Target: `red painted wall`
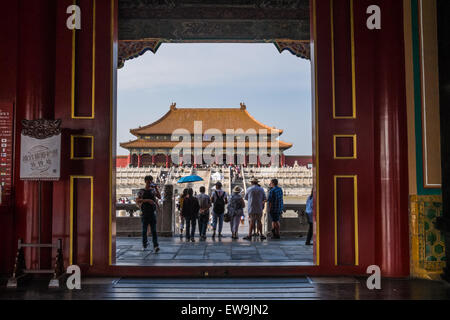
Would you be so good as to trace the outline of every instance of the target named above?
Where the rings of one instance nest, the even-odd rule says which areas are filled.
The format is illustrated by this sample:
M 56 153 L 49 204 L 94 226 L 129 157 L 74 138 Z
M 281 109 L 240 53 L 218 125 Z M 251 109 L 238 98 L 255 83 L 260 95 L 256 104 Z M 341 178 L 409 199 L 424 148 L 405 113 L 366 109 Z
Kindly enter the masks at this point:
M 294 165 L 297 160 L 297 164 L 300 166 L 306 166 L 309 164 L 313 164 L 313 157 L 311 156 L 300 156 L 290 155 L 286 155 L 285 158 L 285 164 L 288 166 L 294 166 Z
M 119 168 L 123 168 L 128 167 L 129 163 L 129 159 L 128 156 L 117 156 L 116 161 L 116 167 Z

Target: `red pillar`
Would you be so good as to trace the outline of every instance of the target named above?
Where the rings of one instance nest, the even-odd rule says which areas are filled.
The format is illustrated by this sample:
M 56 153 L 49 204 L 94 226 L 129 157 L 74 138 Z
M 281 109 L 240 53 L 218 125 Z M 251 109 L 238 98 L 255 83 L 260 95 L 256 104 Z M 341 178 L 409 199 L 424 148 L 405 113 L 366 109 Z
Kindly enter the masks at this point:
M 127 161 L 127 168 L 131 163 L 131 152 L 128 156 Z
M 406 114 L 405 74 L 403 38 L 404 36 L 402 16 L 403 12 L 403 7 L 401 2 L 382 0 L 380 5 L 389 6 L 389 10 L 383 13 L 383 26 L 381 32 L 375 35 L 376 49 L 374 47 L 375 63 L 369 67 L 372 71 L 376 89 L 374 96 L 375 114 L 375 150 L 377 169 L 377 182 L 376 187 L 379 200 L 375 202 L 379 206 L 376 211 L 378 227 L 376 235 L 378 248 L 377 253 L 377 261 L 385 277 L 403 277 L 409 275 L 409 259 L 408 176 L 408 164 L 407 145 L 403 142 L 407 141 Z M 364 77 L 362 72 L 360 78 Z
M 166 155 L 166 168 L 169 168 L 169 155 Z
M 280 166 L 283 167 L 285 163 L 285 156 L 283 153 L 281 156 L 280 162 Z
M 258 154 L 257 159 L 257 166 L 259 169 L 261 165 L 260 161 L 260 157 Z
M 139 168 L 142 167 L 142 156 L 140 153 L 138 156 L 138 166 Z
M 152 155 L 152 165 L 155 165 L 155 155 Z

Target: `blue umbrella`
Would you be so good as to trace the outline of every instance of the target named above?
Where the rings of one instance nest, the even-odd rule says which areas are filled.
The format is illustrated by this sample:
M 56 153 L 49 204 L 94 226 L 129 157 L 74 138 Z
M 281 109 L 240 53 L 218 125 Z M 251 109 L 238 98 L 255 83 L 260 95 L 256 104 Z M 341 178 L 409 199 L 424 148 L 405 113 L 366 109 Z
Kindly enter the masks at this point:
M 203 180 L 200 176 L 196 175 L 193 175 L 189 176 L 183 177 L 176 182 L 178 183 L 188 183 L 192 182 L 203 181 Z

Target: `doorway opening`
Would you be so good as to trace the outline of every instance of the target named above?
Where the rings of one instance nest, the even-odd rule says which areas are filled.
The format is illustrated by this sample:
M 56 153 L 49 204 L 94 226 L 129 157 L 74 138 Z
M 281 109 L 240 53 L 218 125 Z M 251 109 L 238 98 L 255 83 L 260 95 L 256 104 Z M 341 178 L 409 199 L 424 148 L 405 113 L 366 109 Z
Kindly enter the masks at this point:
M 313 186 L 311 90 L 311 63 L 286 52 L 279 54 L 271 43 L 163 43 L 155 55 L 148 53 L 137 59 L 127 61 L 118 73 L 116 192 L 116 265 L 158 266 L 165 265 L 204 265 L 245 266 L 314 265 L 313 245 L 306 245 L 309 223 L 313 218 L 306 213 L 306 202 Z M 264 190 L 267 198 L 272 179 L 276 179 L 283 192 L 284 207 L 280 222 L 281 239 L 275 239 L 272 229 L 272 217 L 266 204 L 261 215 L 262 230 L 256 229 L 251 235 L 251 240 L 242 239 L 249 234 L 248 200 L 238 225 L 238 239 L 233 239 L 230 223 L 224 221 L 219 238 L 221 216 L 214 220 L 213 207 L 209 211 L 209 217 L 206 221 L 206 239 L 200 238 L 197 224 L 193 242 L 186 239 L 186 223 L 182 217 L 180 204 L 184 189 L 192 188 L 194 197 L 200 195 L 201 186 L 210 197 L 214 192 L 219 181 L 228 198 L 237 193 L 244 196 L 256 181 Z M 141 208 L 136 203 L 136 197 L 145 185 L 144 178 L 151 175 L 161 194 L 157 207 L 157 232 L 160 251 L 156 254 L 152 249 L 151 232 L 147 231 L 149 238 L 149 250 L 143 250 Z M 178 182 L 181 178 L 194 175 L 200 177 L 201 181 L 183 184 Z

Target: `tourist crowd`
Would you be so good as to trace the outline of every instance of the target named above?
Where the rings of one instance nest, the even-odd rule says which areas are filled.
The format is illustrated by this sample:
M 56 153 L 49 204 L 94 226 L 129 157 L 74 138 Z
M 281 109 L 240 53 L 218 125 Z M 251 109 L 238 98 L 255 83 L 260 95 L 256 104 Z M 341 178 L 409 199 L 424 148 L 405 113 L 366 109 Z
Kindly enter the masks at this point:
M 211 217 L 212 238 L 218 237 L 222 238 L 223 222 L 229 222 L 232 234 L 232 239 L 238 239 L 239 226 L 243 222 L 244 216 L 245 200 L 247 200 L 249 225 L 249 233 L 242 239 L 250 241 L 254 235 L 259 236 L 261 240 L 265 240 L 266 238 L 262 231 L 262 218 L 265 205 L 268 203 L 268 210 L 272 223 L 272 238 L 276 239 L 280 239 L 280 218 L 283 211 L 283 191 L 278 185 L 278 179 L 272 179 L 270 185 L 270 189 L 267 195 L 264 189 L 259 185 L 259 181 L 255 177 L 251 181 L 252 186 L 243 195 L 243 190 L 237 186 L 232 190 L 232 194 L 228 195 L 222 188 L 222 184 L 220 181 L 216 182 L 215 187 L 211 195 L 205 195 L 206 188 L 201 186 L 199 195 L 194 195 L 192 188 L 186 188 L 180 197 L 177 205 L 180 213 L 180 235 L 185 235 L 187 241 L 195 242 L 195 233 L 197 222 L 199 227 L 199 240 L 205 240 L 209 222 Z
M 267 194 L 259 184 L 258 178 L 251 178 L 251 185 L 244 194 L 242 189 L 238 186 L 234 187 L 230 196 L 222 188 L 221 181 L 217 181 L 211 195 L 207 195 L 205 186 L 199 187 L 200 194 L 194 194 L 193 188 L 186 188 L 180 197 L 177 206 L 180 213 L 180 235 L 185 237 L 187 241 L 195 242 L 196 228 L 198 224 L 198 233 L 200 241 L 206 240 L 210 216 L 212 216 L 212 238 L 223 238 L 222 232 L 224 222 L 230 223 L 233 240 L 238 239 L 239 227 L 244 217 L 245 200 L 247 200 L 247 209 L 249 224 L 248 235 L 242 238 L 250 242 L 256 234 L 261 240 L 266 240 L 266 236 L 263 234 L 262 223 L 263 212 L 267 202 L 267 211 L 272 222 L 271 239 L 280 239 L 280 219 L 283 212 L 283 190 L 278 184 L 278 179 L 272 179 Z M 156 213 L 158 205 L 158 200 L 162 197 L 152 176 L 145 176 L 145 187 L 137 194 L 136 203 L 140 206 L 142 214 L 142 237 L 144 251 L 148 245 L 147 234 L 149 226 L 151 230 L 155 253 L 159 251 L 156 228 Z M 307 199 L 306 210 L 309 226 L 306 244 L 310 245 L 312 231 L 313 193 Z

